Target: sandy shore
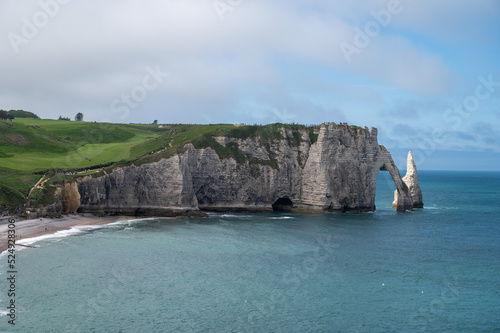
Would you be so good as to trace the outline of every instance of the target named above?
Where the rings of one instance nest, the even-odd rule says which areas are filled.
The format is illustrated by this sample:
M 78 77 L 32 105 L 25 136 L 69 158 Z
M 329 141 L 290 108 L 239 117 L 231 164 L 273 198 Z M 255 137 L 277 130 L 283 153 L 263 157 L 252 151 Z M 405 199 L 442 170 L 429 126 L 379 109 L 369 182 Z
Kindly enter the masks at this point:
M 74 226 L 95 225 L 102 225 L 112 223 L 121 220 L 129 220 L 134 218 L 132 217 L 108 216 L 100 217 L 88 214 L 82 215 L 69 215 L 59 218 L 48 218 L 24 220 L 20 219 L 16 219 L 15 228 L 16 241 L 24 239 L 36 237 L 48 234 L 53 234 L 61 230 L 67 230 Z M 0 222 L 0 252 L 5 251 L 8 247 L 8 220 L 3 218 Z

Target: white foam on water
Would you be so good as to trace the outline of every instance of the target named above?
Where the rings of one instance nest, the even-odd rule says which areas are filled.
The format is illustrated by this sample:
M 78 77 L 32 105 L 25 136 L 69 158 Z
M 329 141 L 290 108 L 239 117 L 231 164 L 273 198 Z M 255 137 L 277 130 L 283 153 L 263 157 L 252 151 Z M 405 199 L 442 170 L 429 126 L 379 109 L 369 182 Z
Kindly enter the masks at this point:
M 98 229 L 104 227 L 101 225 L 88 225 L 84 226 L 74 226 L 67 230 L 60 230 L 53 234 L 49 234 L 25 239 L 17 240 L 16 243 L 23 245 L 31 245 L 44 240 L 49 239 L 57 239 L 64 238 L 83 233 L 87 231 Z M 16 250 L 18 250 L 17 248 L 16 246 Z
M 136 220 L 121 220 L 119 221 L 110 223 L 105 225 L 106 227 L 119 226 L 129 225 Z
M 295 217 L 289 216 L 284 216 L 280 217 L 270 217 L 270 219 L 280 220 L 283 219 L 295 219 Z
M 9 312 L 9 311 L 0 310 L 0 316 L 5 316 L 10 313 Z
M 104 225 L 104 227 L 123 226 L 127 225 L 128 226 L 145 221 L 157 220 L 176 219 L 175 217 L 152 217 L 148 218 L 142 218 L 126 220 L 122 220 L 114 222 Z
M 211 217 L 222 218 L 253 218 L 256 216 L 235 214 L 223 213 L 225 214 L 217 213 L 210 213 L 209 211 L 208 215 Z
M 174 217 L 152 217 L 150 218 L 139 219 L 121 220 L 119 221 L 101 225 L 92 225 L 74 226 L 67 230 L 61 230 L 56 232 L 52 234 L 48 234 L 30 238 L 20 239 L 16 239 L 16 244 L 25 245 L 30 246 L 41 241 L 51 239 L 60 239 L 84 233 L 93 230 L 116 226 L 125 226 L 132 227 L 133 224 L 143 221 L 152 220 L 175 219 Z M 26 249 L 26 247 L 16 246 L 16 252 Z M 8 251 L 6 250 L 0 254 L 0 259 L 7 255 Z M 134 228 L 128 228 L 131 230 Z

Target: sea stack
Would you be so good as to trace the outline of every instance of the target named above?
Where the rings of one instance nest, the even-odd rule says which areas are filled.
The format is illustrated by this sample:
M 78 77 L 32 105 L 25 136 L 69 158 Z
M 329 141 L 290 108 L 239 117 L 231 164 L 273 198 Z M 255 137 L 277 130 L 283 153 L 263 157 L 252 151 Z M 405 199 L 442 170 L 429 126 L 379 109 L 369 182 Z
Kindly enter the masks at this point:
M 409 151 L 407 159 L 407 168 L 406 175 L 402 179 L 407 188 L 412 200 L 413 208 L 423 208 L 422 193 L 419 184 L 417 172 L 416 167 L 413 156 L 411 151 Z M 394 198 L 393 207 L 397 204 L 399 197 L 397 189 L 394 193 Z

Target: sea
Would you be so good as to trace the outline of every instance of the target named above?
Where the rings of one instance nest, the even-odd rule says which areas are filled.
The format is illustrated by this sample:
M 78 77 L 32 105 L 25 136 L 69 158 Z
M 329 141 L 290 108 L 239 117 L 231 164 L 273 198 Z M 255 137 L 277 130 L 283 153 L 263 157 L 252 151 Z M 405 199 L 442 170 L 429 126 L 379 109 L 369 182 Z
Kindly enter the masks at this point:
M 387 172 L 380 172 L 377 184 L 377 210 L 372 213 L 212 213 L 206 218 L 153 218 L 120 221 L 109 225 L 80 227 L 23 242 L 34 248 L 16 248 L 15 277 L 12 281 L 6 252 L 0 256 L 0 332 L 500 332 L 500 172 L 418 171 L 425 208 L 403 213 L 396 212 L 391 206 L 395 188 Z M 12 326 L 12 299 L 15 305 L 15 319 Z M 16 296 L 8 296 L 13 287 Z

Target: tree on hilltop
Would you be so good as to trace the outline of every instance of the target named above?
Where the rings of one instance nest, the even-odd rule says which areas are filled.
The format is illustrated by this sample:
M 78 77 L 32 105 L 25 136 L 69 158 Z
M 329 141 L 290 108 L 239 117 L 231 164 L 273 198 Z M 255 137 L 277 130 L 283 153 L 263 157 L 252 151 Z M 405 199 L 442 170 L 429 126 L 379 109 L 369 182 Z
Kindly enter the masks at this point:
M 84 117 L 83 113 L 79 112 L 80 113 L 77 113 L 75 117 L 75 121 L 83 121 L 83 117 Z
M 7 119 L 8 115 L 8 112 L 4 110 L 0 110 L 0 119 L 5 120 L 3 119 Z
M 8 119 L 11 120 L 15 118 L 14 116 L 10 115 L 7 111 L 3 110 L 0 110 L 0 119 L 4 120 Z

